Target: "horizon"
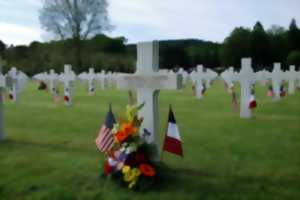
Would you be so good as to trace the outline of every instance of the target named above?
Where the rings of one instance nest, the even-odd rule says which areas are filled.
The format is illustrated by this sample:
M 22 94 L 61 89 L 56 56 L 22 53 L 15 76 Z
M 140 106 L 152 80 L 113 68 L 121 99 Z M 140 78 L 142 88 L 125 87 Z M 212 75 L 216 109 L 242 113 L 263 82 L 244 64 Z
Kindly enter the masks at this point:
M 293 18 L 297 21 L 299 27 L 300 18 L 300 14 L 297 9 L 300 5 L 298 0 L 277 1 L 265 0 L 264 2 L 254 1 L 241 2 L 237 0 L 230 0 L 223 4 L 218 3 L 218 0 L 213 0 L 209 2 L 202 0 L 188 0 L 184 3 L 179 0 L 166 0 L 162 2 L 158 0 L 150 2 L 146 1 L 134 0 L 127 2 L 120 0 L 108 0 L 109 6 L 108 11 L 112 24 L 116 27 L 112 32 L 102 32 L 109 37 L 124 37 L 128 40 L 128 44 L 134 44 L 141 41 L 162 40 L 193 39 L 222 43 L 235 27 L 241 27 L 252 28 L 257 21 L 260 21 L 266 30 L 273 25 L 283 26 L 286 30 Z M 47 42 L 53 39 L 51 34 L 47 33 L 41 29 L 38 17 L 39 10 L 42 6 L 41 1 L 31 0 L 24 1 L 20 0 L 0 1 L 0 40 L 7 45 L 27 45 L 34 41 L 43 42 Z M 182 6 L 189 12 L 182 12 Z

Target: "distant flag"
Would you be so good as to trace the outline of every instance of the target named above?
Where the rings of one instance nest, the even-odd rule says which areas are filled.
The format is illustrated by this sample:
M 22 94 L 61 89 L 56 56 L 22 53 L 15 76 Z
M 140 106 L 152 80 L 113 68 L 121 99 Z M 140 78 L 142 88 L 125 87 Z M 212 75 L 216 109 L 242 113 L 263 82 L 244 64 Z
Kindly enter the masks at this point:
M 168 120 L 168 125 L 164 143 L 163 150 L 171 153 L 176 154 L 183 157 L 183 152 L 180 134 L 177 126 L 174 114 L 170 105 Z
M 267 92 L 267 96 L 270 97 L 274 97 L 274 94 L 272 85 L 270 85 Z
M 67 103 L 69 103 L 70 99 L 70 94 L 68 89 L 66 89 L 65 92 L 64 97 L 64 101 Z
M 256 102 L 254 89 L 252 89 L 249 101 L 249 107 L 248 105 L 249 109 L 253 109 L 257 107 L 257 102 Z
M 115 118 L 112 112 L 111 105 L 109 108 L 108 114 L 107 112 L 105 123 L 102 126 L 97 137 L 95 142 L 98 149 L 102 152 L 106 152 L 112 149 L 114 141 L 114 138 L 111 131 L 112 131 L 113 127 L 113 126 L 116 122 Z
M 280 87 L 280 97 L 285 97 L 286 96 L 286 92 L 283 82 Z

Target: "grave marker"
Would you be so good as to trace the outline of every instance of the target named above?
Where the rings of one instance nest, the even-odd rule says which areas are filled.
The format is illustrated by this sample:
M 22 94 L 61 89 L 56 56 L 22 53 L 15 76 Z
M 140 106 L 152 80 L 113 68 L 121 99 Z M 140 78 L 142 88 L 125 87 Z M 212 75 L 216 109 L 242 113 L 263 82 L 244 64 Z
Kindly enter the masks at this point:
M 159 91 L 162 89 L 178 89 L 181 87 L 181 83 L 180 76 L 176 75 L 162 75 L 158 73 L 159 67 L 159 43 L 155 41 L 156 42 L 148 42 L 138 43 L 137 48 L 138 57 L 136 73 L 132 75 L 120 75 L 117 79 L 117 87 L 121 89 L 133 89 L 137 90 L 137 96 L 138 104 L 145 102 L 144 107 L 140 110 L 139 115 L 145 118 L 144 119 L 141 129 L 142 136 L 144 131 L 150 134 L 146 139 L 147 143 L 155 145 L 156 153 L 152 160 L 159 160 L 159 107 L 158 102 Z

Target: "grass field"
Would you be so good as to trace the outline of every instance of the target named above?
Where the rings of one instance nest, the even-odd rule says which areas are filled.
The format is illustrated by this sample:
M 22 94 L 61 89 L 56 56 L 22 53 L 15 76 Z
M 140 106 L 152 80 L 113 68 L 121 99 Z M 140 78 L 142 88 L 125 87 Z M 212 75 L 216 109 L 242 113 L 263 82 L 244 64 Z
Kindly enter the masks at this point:
M 103 160 L 103 155 L 96 150 L 94 140 L 107 112 L 109 102 L 111 102 L 116 115 L 123 113 L 127 102 L 127 92 L 114 89 L 103 91 L 98 90 L 95 96 L 88 96 L 86 88 L 78 86 L 75 91 L 74 104 L 71 108 L 64 107 L 63 103 L 54 104 L 51 99 L 50 94 L 37 91 L 35 84 L 30 83 L 20 97 L 20 101 L 17 105 L 5 101 L 5 117 L 7 140 L 0 144 L 0 200 L 69 199 L 111 199 L 146 199 L 152 200 L 157 199 L 226 199 L 230 200 L 241 199 L 249 199 L 262 200 L 271 199 L 300 200 L 300 93 L 288 97 L 277 103 L 273 103 L 269 98 L 265 96 L 266 88 L 258 86 L 257 91 L 258 108 L 254 112 L 254 118 L 249 120 L 240 119 L 238 113 L 232 113 L 230 105 L 231 100 L 220 82 L 216 82 L 207 92 L 204 100 L 200 101 L 192 97 L 190 88 L 180 91 L 161 91 L 160 96 L 161 136 L 163 136 L 167 119 L 168 105 L 172 103 L 183 141 L 184 159 L 165 153 L 164 160 L 172 170 L 173 178 L 169 180 L 169 184 L 159 190 L 142 193 L 133 192 L 119 187 L 108 181 L 98 179 L 100 164 Z

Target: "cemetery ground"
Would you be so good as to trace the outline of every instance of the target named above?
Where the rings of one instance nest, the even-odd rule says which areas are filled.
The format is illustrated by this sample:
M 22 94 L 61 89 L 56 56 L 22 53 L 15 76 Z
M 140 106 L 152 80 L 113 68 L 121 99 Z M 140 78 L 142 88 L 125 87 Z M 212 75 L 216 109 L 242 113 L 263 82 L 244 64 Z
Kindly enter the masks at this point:
M 64 106 L 62 102 L 58 104 L 53 103 L 49 93 L 37 91 L 37 85 L 33 83 L 29 84 L 21 95 L 18 104 L 14 104 L 5 100 L 5 117 L 7 140 L 0 144 L 0 200 L 31 199 L 147 199 L 256 199 L 300 199 L 300 92 L 288 97 L 277 103 L 273 103 L 271 99 L 265 95 L 267 87 L 261 87 L 258 83 L 256 88 L 258 107 L 254 112 L 254 118 L 249 120 L 239 118 L 239 113 L 231 112 L 231 96 L 225 92 L 222 82 L 217 81 L 207 92 L 201 101 L 192 96 L 190 85 L 182 91 L 160 91 L 160 101 L 161 143 L 163 139 L 167 121 L 168 105 L 172 104 L 183 142 L 184 154 L 184 160 L 164 152 L 164 161 L 170 169 L 167 174 L 170 178 L 162 188 L 148 191 L 144 193 L 129 191 L 116 185 L 112 182 L 99 179 L 100 166 L 105 156 L 96 150 L 95 139 L 108 109 L 108 103 L 111 102 L 116 116 L 124 113 L 128 98 L 128 92 L 115 89 L 101 90 L 97 88 L 95 96 L 88 96 L 87 87 L 76 85 L 74 93 L 74 105 L 70 108 Z

